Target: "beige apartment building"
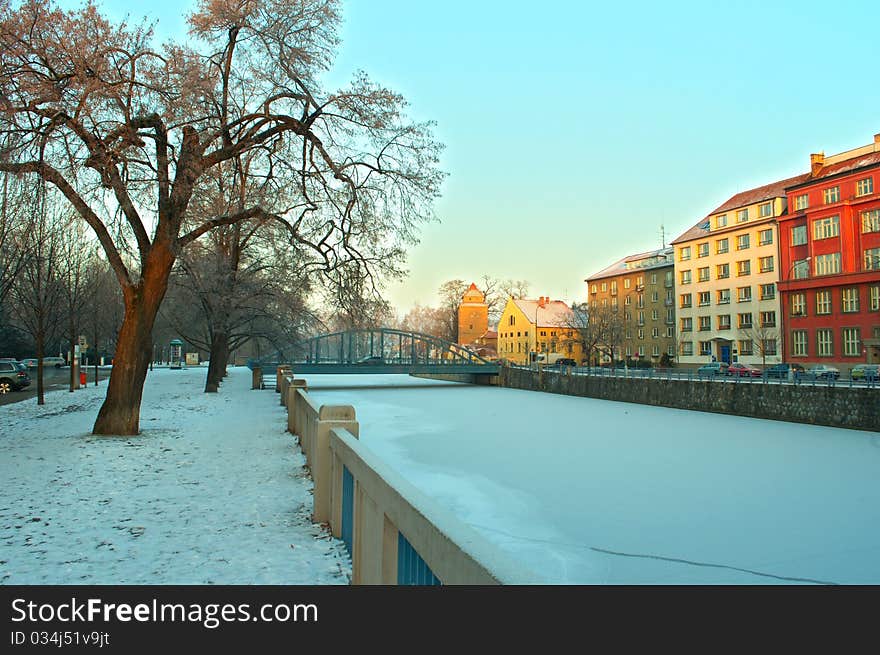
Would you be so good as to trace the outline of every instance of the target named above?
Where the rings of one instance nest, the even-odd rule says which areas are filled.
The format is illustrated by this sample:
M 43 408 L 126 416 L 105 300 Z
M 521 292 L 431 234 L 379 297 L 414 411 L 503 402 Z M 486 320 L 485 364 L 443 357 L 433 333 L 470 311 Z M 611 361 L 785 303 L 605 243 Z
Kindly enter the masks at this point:
M 779 279 L 777 218 L 787 213 L 786 187 L 799 182 L 802 175 L 736 194 L 690 229 L 673 241 L 677 315 L 678 362 L 683 365 L 700 365 L 711 361 L 738 362 L 750 365 L 772 365 L 781 361 L 781 315 L 776 283 Z
M 614 361 L 641 362 L 659 366 L 675 358 L 675 305 L 673 248 L 666 248 L 628 256 L 587 278 L 588 294 L 588 310 L 591 324 L 604 325 L 606 334 L 602 336 L 602 352 L 597 358 L 594 352 L 592 364 L 611 362 L 610 352 L 614 352 Z

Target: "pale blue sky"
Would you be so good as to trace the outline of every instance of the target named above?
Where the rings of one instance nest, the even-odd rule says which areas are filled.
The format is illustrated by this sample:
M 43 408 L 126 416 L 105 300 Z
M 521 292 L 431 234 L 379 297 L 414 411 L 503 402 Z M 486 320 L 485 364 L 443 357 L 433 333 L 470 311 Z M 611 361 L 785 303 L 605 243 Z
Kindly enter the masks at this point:
M 403 314 L 413 303 L 432 304 L 437 286 L 451 278 L 477 279 L 483 274 L 530 281 L 532 294 L 568 300 L 585 298 L 584 278 L 624 255 L 659 247 L 661 222 L 669 242 L 734 193 L 807 170 L 811 151 L 833 153 L 868 143 L 880 129 L 880 86 L 878 82 L 880 3 L 875 0 L 803 1 L 654 2 L 598 3 L 561 0 L 550 3 L 491 0 L 424 2 L 409 0 L 344 0 L 343 45 L 329 81 L 338 86 L 358 68 L 406 95 L 413 117 L 437 121 L 437 137 L 447 145 L 442 167 L 450 174 L 435 210 L 440 221 L 424 228 L 420 245 L 410 252 L 408 281 L 390 286 L 387 295 Z M 114 16 L 143 13 L 158 18 L 161 36 L 181 34 L 190 3 L 156 0 L 134 11 L 129 0 L 104 0 L 100 3 Z

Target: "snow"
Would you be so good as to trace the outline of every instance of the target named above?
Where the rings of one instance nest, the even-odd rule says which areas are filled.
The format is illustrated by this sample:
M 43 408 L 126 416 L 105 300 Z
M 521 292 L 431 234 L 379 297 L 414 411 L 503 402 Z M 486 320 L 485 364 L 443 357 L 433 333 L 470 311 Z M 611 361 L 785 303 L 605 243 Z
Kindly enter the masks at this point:
M 341 541 L 332 538 L 323 527 L 311 523 L 312 484 L 304 469 L 305 459 L 286 430 L 285 412 L 276 393 L 250 390 L 251 370 L 231 367 L 219 394 L 203 394 L 205 367 L 178 370 L 156 369 L 148 374 L 141 414 L 142 434 L 136 437 L 94 437 L 90 431 L 105 393 L 105 383 L 72 393 L 61 391 L 49 393 L 44 407 L 31 400 L 0 407 L 0 471 L 4 483 L 0 495 L 0 584 L 348 584 L 352 565 Z
M 306 376 L 312 396 L 321 404 L 353 404 L 360 424 L 360 440 L 405 478 L 540 576 L 535 582 L 601 584 L 660 584 L 880 583 L 880 434 L 498 388 L 455 385 L 439 388 L 379 388 L 373 376 Z M 405 385 L 405 376 L 385 376 L 385 385 Z

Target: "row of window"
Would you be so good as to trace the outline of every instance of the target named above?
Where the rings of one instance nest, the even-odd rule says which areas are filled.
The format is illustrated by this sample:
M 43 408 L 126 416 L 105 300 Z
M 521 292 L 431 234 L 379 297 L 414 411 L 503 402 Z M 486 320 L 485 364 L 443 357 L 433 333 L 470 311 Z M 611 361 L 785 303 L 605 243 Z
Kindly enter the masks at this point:
M 856 197 L 861 197 L 873 194 L 874 190 L 874 182 L 872 177 L 867 177 L 856 181 Z M 823 204 L 831 204 L 839 202 L 841 197 L 839 184 L 822 190 Z M 806 193 L 795 196 L 795 210 L 799 211 L 804 210 L 809 208 L 809 195 Z
M 772 201 L 760 204 L 757 210 L 757 214 L 759 218 L 765 218 L 772 217 L 774 214 Z M 748 221 L 750 217 L 749 208 L 737 209 L 735 213 L 737 223 L 743 223 Z M 715 217 L 715 225 L 716 229 L 728 226 L 728 215 L 726 214 L 720 214 Z
M 641 345 L 634 349 L 633 346 L 627 345 L 625 351 L 627 357 L 632 357 L 637 353 L 639 357 L 646 357 L 646 350 L 645 346 Z M 657 358 L 661 356 L 661 347 L 658 345 L 653 345 L 651 356 Z M 675 357 L 675 345 L 669 345 L 666 352 L 671 357 Z
M 760 273 L 766 273 L 774 271 L 774 257 L 772 256 L 758 258 L 759 269 Z M 746 276 L 751 274 L 751 259 L 736 261 L 736 269 L 738 277 Z M 716 279 L 725 279 L 730 277 L 730 263 L 725 263 L 716 265 Z M 706 282 L 710 280 L 710 266 L 697 268 L 698 282 Z M 692 269 L 680 271 L 680 284 L 684 285 L 692 283 Z
M 759 314 L 760 321 L 759 326 L 762 328 L 769 328 L 776 327 L 776 311 L 766 311 Z M 751 329 L 755 327 L 753 320 L 753 314 L 749 312 L 737 314 L 737 325 L 738 329 Z M 699 331 L 712 331 L 712 315 L 697 316 Z M 717 330 L 727 330 L 731 329 L 731 315 L 717 315 Z M 680 332 L 693 332 L 693 317 L 680 318 Z
M 772 283 L 759 285 L 760 293 L 759 298 L 761 301 L 774 299 L 776 295 L 776 285 Z M 737 302 L 751 302 L 753 299 L 751 286 L 745 286 L 741 287 L 737 287 Z M 729 304 L 731 300 L 730 289 L 722 289 L 716 291 L 716 305 Z M 711 304 L 711 291 L 704 291 L 697 294 L 699 306 L 707 306 Z M 681 308 L 689 308 L 693 306 L 692 301 L 693 297 L 692 293 L 680 294 L 680 302 L 679 304 Z
M 839 214 L 818 219 L 812 221 L 813 229 L 813 240 L 821 240 L 840 236 L 840 221 Z M 869 233 L 880 232 L 880 210 L 863 211 L 860 215 L 861 233 Z M 790 227 L 791 246 L 807 245 L 807 225 L 798 225 Z
M 833 357 L 837 352 L 844 356 L 859 357 L 863 355 L 862 348 L 861 331 L 859 327 L 842 327 L 840 331 L 840 337 L 839 346 L 835 342 L 835 330 L 830 328 L 819 328 L 814 331 L 813 341 L 815 345 L 814 356 L 823 357 Z M 791 349 L 790 356 L 795 357 L 810 357 L 809 347 L 810 339 L 808 330 L 791 330 Z M 875 338 L 880 336 L 880 329 L 875 328 Z
M 758 246 L 773 245 L 773 232 L 772 228 L 758 231 Z M 729 252 L 730 244 L 730 239 L 726 237 L 715 240 L 715 254 L 723 254 Z M 736 250 L 742 250 L 749 249 L 751 245 L 751 234 L 743 234 L 736 237 Z M 696 244 L 696 254 L 698 258 L 708 257 L 710 253 L 709 248 L 709 241 Z M 679 248 L 679 261 L 686 261 L 691 259 L 692 255 L 692 246 L 683 246 Z
M 610 283 L 606 281 L 599 284 L 595 283 L 591 284 L 591 293 L 596 294 L 600 288 L 603 293 L 609 292 L 609 287 L 612 294 L 616 294 L 618 290 L 618 281 L 613 279 Z M 665 286 L 672 286 L 673 278 L 673 271 L 666 271 L 664 275 Z M 637 289 L 644 287 L 644 276 L 636 276 L 634 281 Z M 623 288 L 628 290 L 632 288 L 633 278 L 623 278 Z M 658 284 L 658 274 L 655 272 L 650 274 L 650 283 L 654 285 Z
M 840 305 L 842 313 L 857 313 L 861 311 L 861 302 L 859 287 L 847 287 L 840 290 Z M 832 315 L 832 290 L 820 290 L 815 292 L 814 297 L 815 301 L 814 310 L 815 315 Z M 790 300 L 790 310 L 792 316 L 808 316 L 807 299 L 807 292 L 791 293 Z M 880 285 L 867 286 L 867 311 L 880 311 Z
M 754 340 L 750 339 L 742 339 L 737 342 L 739 355 L 744 356 L 760 355 L 761 356 L 773 356 L 777 354 L 777 348 L 778 344 L 777 339 L 772 338 Z M 699 341 L 697 344 L 700 356 L 708 356 L 712 354 L 713 341 Z M 680 354 L 683 356 L 694 356 L 694 341 L 682 341 L 680 344 Z

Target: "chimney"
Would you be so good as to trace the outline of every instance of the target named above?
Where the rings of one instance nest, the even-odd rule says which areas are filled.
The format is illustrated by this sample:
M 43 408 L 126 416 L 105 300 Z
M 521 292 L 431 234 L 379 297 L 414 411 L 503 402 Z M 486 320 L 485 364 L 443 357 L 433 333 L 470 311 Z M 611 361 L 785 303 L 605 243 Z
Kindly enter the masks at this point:
M 874 135 L 874 139 L 875 151 L 877 151 L 880 146 L 880 133 Z
M 823 151 L 819 153 L 810 155 L 811 165 L 811 174 L 815 176 L 823 166 L 825 156 Z
M 540 308 L 544 308 L 545 306 L 545 298 L 542 296 L 540 296 L 538 300 L 538 307 Z

